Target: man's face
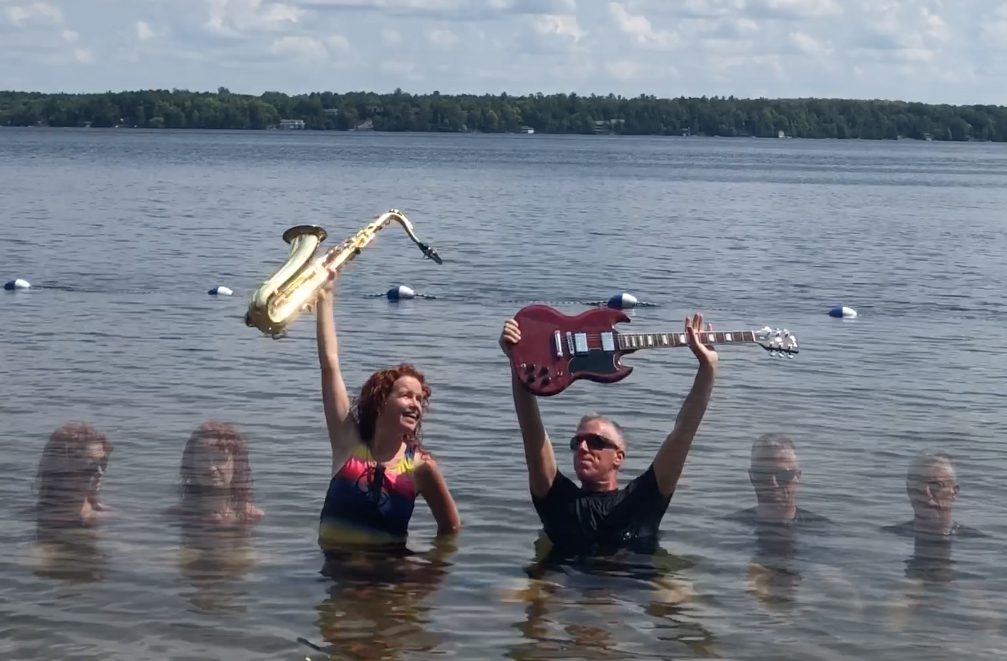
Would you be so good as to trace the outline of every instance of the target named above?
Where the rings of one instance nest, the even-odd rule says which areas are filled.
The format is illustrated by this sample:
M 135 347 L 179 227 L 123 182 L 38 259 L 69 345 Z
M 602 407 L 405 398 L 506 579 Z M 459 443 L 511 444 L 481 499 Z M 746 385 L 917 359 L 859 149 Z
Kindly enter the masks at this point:
M 608 480 L 620 467 L 625 455 L 624 441 L 611 423 L 599 420 L 590 420 L 579 426 L 571 442 L 571 449 L 574 455 L 574 469 L 579 480 L 583 483 L 599 483 Z
M 750 480 L 753 486 L 759 503 L 779 507 L 796 506 L 796 495 L 801 475 L 795 453 L 787 448 L 766 449 L 753 459 L 749 472 Z
M 943 514 L 951 511 L 959 493 L 959 488 L 954 470 L 947 462 L 940 461 L 935 463 L 919 475 L 914 475 L 907 488 L 916 518 L 936 518 Z

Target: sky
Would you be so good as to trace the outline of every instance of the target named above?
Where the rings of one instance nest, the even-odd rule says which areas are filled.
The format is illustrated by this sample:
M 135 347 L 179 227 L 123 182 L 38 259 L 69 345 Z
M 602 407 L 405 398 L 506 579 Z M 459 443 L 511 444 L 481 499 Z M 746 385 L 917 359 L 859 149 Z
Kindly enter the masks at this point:
M 953 104 L 1007 104 L 1007 0 L 360 0 L 0 0 L 0 90 L 90 92 L 148 89 L 230 90 L 238 93 L 336 91 L 476 93 L 556 93 L 687 96 L 878 98 Z

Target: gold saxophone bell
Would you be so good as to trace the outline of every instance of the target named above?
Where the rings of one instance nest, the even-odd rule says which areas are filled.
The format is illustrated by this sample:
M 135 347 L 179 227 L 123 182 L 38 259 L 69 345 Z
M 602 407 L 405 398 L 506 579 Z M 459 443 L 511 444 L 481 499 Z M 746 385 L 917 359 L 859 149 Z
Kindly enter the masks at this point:
M 285 335 L 290 325 L 300 313 L 311 309 L 318 297 L 319 292 L 333 272 L 337 272 L 352 260 L 374 239 L 377 232 L 393 221 L 398 222 L 426 257 L 441 265 L 443 261 L 434 249 L 418 239 L 409 220 L 398 210 L 392 209 L 377 217 L 352 236 L 319 257 L 314 257 L 317 248 L 327 235 L 325 230 L 317 226 L 303 225 L 292 227 L 284 232 L 283 239 L 290 244 L 290 252 L 282 266 L 253 293 L 245 318 L 245 324 L 275 338 Z

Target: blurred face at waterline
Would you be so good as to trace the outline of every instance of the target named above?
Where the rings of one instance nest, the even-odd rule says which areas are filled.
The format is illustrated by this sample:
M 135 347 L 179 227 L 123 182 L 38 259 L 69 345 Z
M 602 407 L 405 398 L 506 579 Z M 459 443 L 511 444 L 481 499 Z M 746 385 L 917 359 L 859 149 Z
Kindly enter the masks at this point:
M 777 508 L 796 507 L 796 497 L 801 475 L 794 450 L 784 447 L 767 448 L 760 451 L 752 458 L 749 474 L 758 502 L 763 505 L 770 505 Z
M 194 485 L 206 489 L 229 489 L 234 476 L 234 458 L 232 453 L 211 440 L 204 440 L 197 446 L 193 455 L 192 475 L 191 480 Z
M 37 515 L 40 523 L 59 525 L 83 525 L 89 523 L 93 514 L 101 508 L 98 501 L 112 448 L 105 436 L 88 425 L 73 423 L 61 427 L 52 434 L 43 452 L 36 478 L 38 497 Z
M 912 467 L 907 484 L 907 490 L 916 518 L 922 520 L 938 519 L 950 515 L 960 490 L 954 468 L 948 460 L 936 459 L 927 464 Z

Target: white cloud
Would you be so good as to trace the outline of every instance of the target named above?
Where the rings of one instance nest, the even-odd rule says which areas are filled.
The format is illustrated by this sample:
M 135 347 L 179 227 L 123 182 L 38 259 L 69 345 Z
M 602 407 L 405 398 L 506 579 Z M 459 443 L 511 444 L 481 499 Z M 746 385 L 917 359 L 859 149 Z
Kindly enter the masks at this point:
M 227 36 L 240 36 L 245 33 L 259 31 L 277 31 L 298 23 L 305 11 L 301 9 L 287 4 L 268 2 L 261 0 L 207 0 L 208 12 L 206 27 L 213 32 Z
M 352 49 L 349 40 L 345 37 L 339 34 L 335 34 L 325 38 L 325 43 L 331 55 L 343 55 L 351 53 Z
M 399 31 L 385 28 L 381 30 L 381 35 L 383 43 L 390 45 L 396 45 L 402 43 L 402 36 Z
M 317 39 L 305 36 L 291 36 L 287 35 L 274 40 L 270 46 L 270 52 L 277 55 L 287 56 L 295 59 L 308 60 L 324 60 L 328 58 L 329 52 L 323 43 Z
M 149 23 L 143 20 L 140 20 L 135 23 L 135 36 L 140 41 L 145 41 L 154 38 L 155 34 Z
M 826 42 L 817 39 L 803 32 L 791 32 L 788 36 L 788 41 L 800 52 L 806 55 L 818 57 L 827 55 L 832 52 L 831 46 Z
M 426 31 L 426 38 L 429 44 L 437 48 L 444 49 L 449 49 L 459 42 L 459 38 L 455 33 L 450 30 L 438 28 L 433 28 Z
M 985 40 L 996 47 L 1001 49 L 1007 47 L 1007 2 L 1004 2 L 993 14 L 990 20 L 984 21 L 982 28 L 981 33 Z
M 401 82 L 402 80 L 415 81 L 420 81 L 425 78 L 417 71 L 416 63 L 403 61 L 383 61 L 379 63 L 378 68 L 381 72 L 391 75 L 394 82 Z
M 533 23 L 533 29 L 540 35 L 547 37 L 559 37 L 563 39 L 578 42 L 585 36 L 585 32 L 581 29 L 575 16 L 565 15 L 546 15 L 535 16 Z
M 29 27 L 45 27 L 62 25 L 64 18 L 60 9 L 44 2 L 35 2 L 22 6 L 16 5 L 5 8 L 4 12 L 9 22 L 16 27 L 22 28 Z
M 70 43 L 76 42 L 79 38 L 79 34 L 75 31 L 68 29 L 64 29 L 60 35 L 63 40 Z
M 610 2 L 608 6 L 610 14 L 620 31 L 628 35 L 639 45 L 657 48 L 669 48 L 674 46 L 679 42 L 676 33 L 655 30 L 647 17 L 641 14 L 631 14 L 624 5 L 616 2 Z
M 487 5 L 492 9 L 505 12 L 535 14 L 576 14 L 576 0 L 489 0 Z
M 632 60 L 616 60 L 605 63 L 605 69 L 612 77 L 622 81 L 626 81 L 638 78 L 641 74 L 641 64 Z
M 711 18 L 729 16 L 735 16 L 741 14 L 745 8 L 746 0 L 682 0 L 681 2 L 675 3 L 668 2 L 661 5 L 661 9 L 675 15 L 687 17 L 702 18 Z
M 85 64 L 90 64 L 94 62 L 95 58 L 93 52 L 86 48 L 76 48 L 74 51 L 74 58 L 77 62 Z
M 836 0 L 750 0 L 747 8 L 750 13 L 772 17 L 789 18 L 813 18 L 832 17 L 844 12 Z
M 947 41 L 950 37 L 948 25 L 941 16 L 932 12 L 927 7 L 922 7 L 921 12 L 923 20 L 925 33 L 930 37 L 939 41 Z

